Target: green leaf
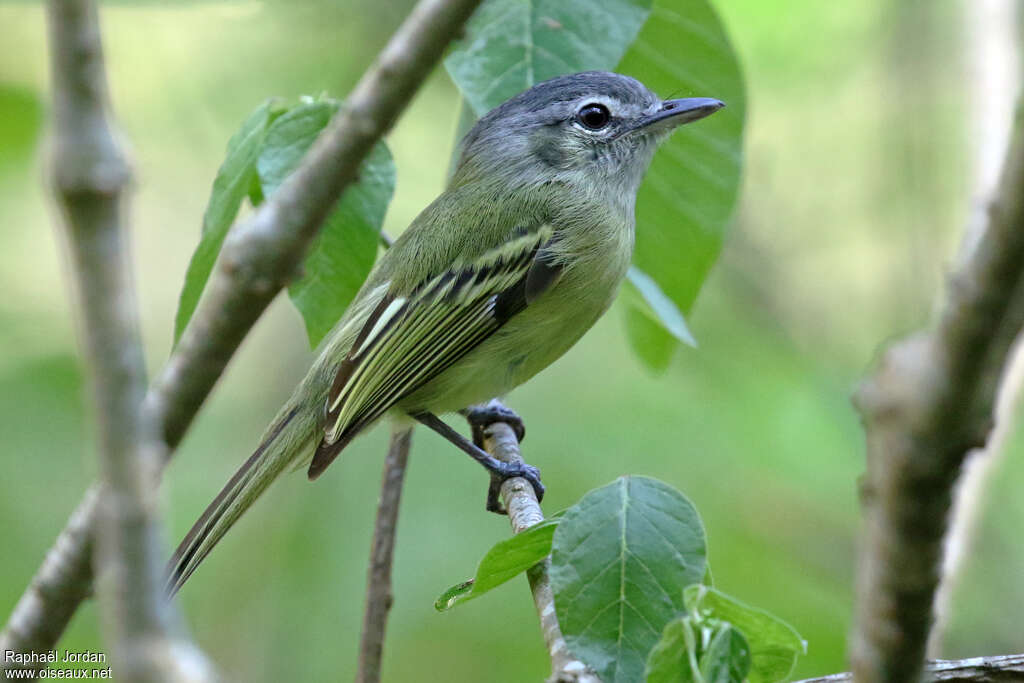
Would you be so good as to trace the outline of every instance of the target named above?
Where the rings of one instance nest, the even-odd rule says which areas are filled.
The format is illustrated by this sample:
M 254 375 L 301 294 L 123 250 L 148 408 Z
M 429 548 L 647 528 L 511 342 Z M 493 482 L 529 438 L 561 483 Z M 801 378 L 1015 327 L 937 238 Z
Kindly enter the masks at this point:
M 559 522 L 548 519 L 498 543 L 489 550 L 480 563 L 474 579 L 455 585 L 444 592 L 435 602 L 435 610 L 445 611 L 460 603 L 473 599 L 504 583 L 530 568 L 547 557 L 551 550 L 552 537 Z
M 256 177 L 256 160 L 271 122 L 283 111 L 275 101 L 267 101 L 257 107 L 228 142 L 226 156 L 216 175 L 203 220 L 201 237 L 187 269 L 175 319 L 174 340 L 176 344 L 192 315 L 211 272 L 224 239 Z
M 795 630 L 785 622 L 762 610 L 752 607 L 713 588 L 702 585 L 692 585 L 683 592 L 687 611 L 731 623 L 744 634 L 750 646 L 752 665 L 749 675 L 749 683 L 773 683 L 787 679 L 793 670 L 798 656 L 806 653 L 806 644 Z
M 570 650 L 598 673 L 604 683 L 641 681 L 649 651 L 660 638 L 663 626 L 683 610 L 682 588 L 702 580 L 706 562 L 705 532 L 694 506 L 676 489 L 648 477 L 624 477 L 602 488 L 592 491 L 566 512 L 554 534 L 550 575 L 558 620 Z
M 664 372 L 669 366 L 679 345 L 678 341 L 663 328 L 660 323 L 656 321 L 634 306 L 627 306 L 624 315 L 627 337 L 635 353 L 647 368 L 657 375 Z
M 702 634 L 707 636 L 707 648 L 699 655 L 701 676 L 706 683 L 743 683 L 751 667 L 751 654 L 749 646 L 743 634 L 732 625 L 724 622 L 711 625 L 705 625 L 702 630 Z
M 635 351 L 650 369 L 661 372 L 667 368 L 680 341 L 696 348 L 697 343 L 686 323 L 684 316 L 673 301 L 667 297 L 655 281 L 636 266 L 632 266 L 627 275 L 627 280 L 622 289 L 622 296 L 626 306 L 625 311 L 628 337 Z
M 469 599 L 468 595 L 472 592 L 475 581 L 472 579 L 456 584 L 445 590 L 435 601 L 434 606 L 437 611 L 441 612 L 446 611 L 457 604 L 464 599 Z
M 724 234 L 733 210 L 739 186 L 742 151 L 742 134 L 746 108 L 743 80 L 738 61 L 718 17 L 706 0 L 656 0 L 650 17 L 616 70 L 635 77 L 663 96 L 707 96 L 722 99 L 728 106 L 705 120 L 683 126 L 659 149 L 637 197 L 637 236 L 633 263 L 653 280 L 679 311 L 688 313 L 721 248 Z M 629 336 L 639 351 L 645 343 L 654 349 L 672 342 L 662 333 L 659 337 L 648 332 Z M 638 316 L 627 316 L 630 325 L 642 325 L 646 322 Z
M 537 83 L 562 74 L 590 70 L 612 70 L 623 56 L 647 18 L 653 0 L 607 0 L 597 3 L 574 0 L 486 0 L 475 12 L 466 27 L 466 37 L 457 44 L 445 61 L 448 72 L 478 116 Z
M 646 666 L 644 680 L 648 683 L 695 683 L 698 679 L 700 668 L 697 650 L 697 642 L 691 618 L 686 616 L 672 620 L 665 626 L 661 638 L 650 651 Z
M 730 624 L 717 620 L 703 620 L 698 617 L 687 615 L 669 622 L 647 660 L 645 679 L 646 683 L 742 683 L 751 667 L 751 660 L 749 647 L 742 633 Z
M 666 330 L 678 340 L 696 348 L 697 342 L 690 331 L 682 313 L 672 300 L 668 298 L 659 286 L 651 277 L 636 266 L 631 266 L 627 274 L 627 287 L 638 295 L 634 299 L 636 308 L 653 320 L 659 320 Z
M 303 266 L 303 275 L 289 286 L 289 295 L 303 317 L 311 346 L 316 346 L 338 321 L 366 278 L 374 263 L 381 226 L 394 190 L 396 172 L 387 146 L 379 142 L 361 166 L 358 181 L 347 189 L 327 219 L 320 233 L 312 245 Z M 268 198 L 298 166 L 306 152 L 330 121 L 339 105 L 336 100 L 307 101 L 291 109 L 271 124 L 257 162 L 260 192 Z

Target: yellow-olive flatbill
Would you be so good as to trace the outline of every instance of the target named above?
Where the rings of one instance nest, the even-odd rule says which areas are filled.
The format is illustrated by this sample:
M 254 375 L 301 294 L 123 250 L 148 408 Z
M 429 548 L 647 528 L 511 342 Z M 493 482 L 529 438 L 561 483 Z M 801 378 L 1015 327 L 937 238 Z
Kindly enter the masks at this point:
M 482 117 L 463 140 L 460 160 L 447 190 L 425 209 L 377 263 L 351 305 L 324 343 L 312 368 L 268 428 L 255 452 L 230 480 L 186 536 L 171 561 L 168 589 L 176 592 L 241 514 L 284 470 L 307 467 L 310 479 L 318 477 L 352 439 L 386 415 L 401 423 L 419 421 L 441 433 L 492 472 L 487 508 L 498 509 L 499 482 L 514 475 L 528 478 L 540 497 L 543 493 L 537 468 L 502 464 L 437 418 L 438 413 L 461 410 L 505 393 L 534 376 L 566 352 L 609 307 L 630 264 L 634 240 L 634 206 L 639 186 L 657 147 L 677 126 L 708 116 L 725 105 L 711 98 L 662 100 L 636 79 L 608 72 L 586 72 L 549 79 L 512 98 Z M 466 413 L 472 423 L 480 424 L 498 417 L 516 423 L 514 415 L 473 408 Z

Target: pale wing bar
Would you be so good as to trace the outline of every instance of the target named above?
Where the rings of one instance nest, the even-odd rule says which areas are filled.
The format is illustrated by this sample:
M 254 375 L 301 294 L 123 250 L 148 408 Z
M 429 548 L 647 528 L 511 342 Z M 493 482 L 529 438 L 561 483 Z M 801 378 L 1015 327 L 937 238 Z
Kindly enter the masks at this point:
M 391 297 L 382 302 L 368 321 L 339 370 L 328 399 L 325 435 L 310 467 L 310 477 L 318 475 L 355 433 L 381 416 L 397 402 L 444 371 L 503 325 L 510 316 L 522 309 L 522 305 L 500 301 L 501 295 L 518 294 L 532 269 L 536 270 L 540 250 L 553 234 L 551 226 L 543 226 L 540 230 L 526 234 L 487 254 L 477 261 L 442 273 L 419 287 L 407 298 Z
M 347 426 L 379 417 L 369 414 L 376 405 L 382 408 L 380 415 L 400 397 L 426 380 L 423 375 L 440 357 L 461 357 L 468 349 L 463 343 L 476 337 L 476 331 L 491 333 L 500 325 L 492 314 L 493 300 L 497 294 L 511 287 L 525 275 L 540 242 L 535 237 L 518 240 L 497 257 L 486 258 L 459 271 L 448 271 L 419 288 L 390 319 L 384 330 L 366 343 L 360 353 L 352 358 L 357 367 L 344 387 L 340 389 L 330 408 L 339 412 L 337 420 L 326 441 L 334 441 Z M 406 388 L 398 393 L 387 390 L 393 387 Z

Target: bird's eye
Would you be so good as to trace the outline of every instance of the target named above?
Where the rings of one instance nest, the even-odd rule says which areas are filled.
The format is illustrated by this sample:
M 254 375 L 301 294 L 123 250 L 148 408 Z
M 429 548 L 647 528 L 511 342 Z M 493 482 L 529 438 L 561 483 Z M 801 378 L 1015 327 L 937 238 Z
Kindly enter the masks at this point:
M 599 130 L 608 125 L 611 115 L 608 109 L 605 105 L 598 103 L 589 103 L 580 108 L 576 117 L 579 123 L 590 130 Z

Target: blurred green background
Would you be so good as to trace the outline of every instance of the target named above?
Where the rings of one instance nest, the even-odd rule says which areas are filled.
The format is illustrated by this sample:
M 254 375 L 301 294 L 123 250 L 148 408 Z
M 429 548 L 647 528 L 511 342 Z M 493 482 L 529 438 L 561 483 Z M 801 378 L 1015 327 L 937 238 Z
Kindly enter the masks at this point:
M 655 377 L 641 367 L 625 343 L 620 310 L 614 310 L 565 358 L 509 398 L 528 422 L 527 458 L 544 472 L 551 512 L 623 473 L 649 474 L 677 486 L 697 504 L 707 526 L 716 585 L 789 620 L 810 643 L 798 677 L 843 670 L 851 604 L 863 438 L 849 395 L 882 341 L 926 324 L 967 216 L 971 198 L 969 112 L 962 3 L 949 0 L 867 0 L 837 4 L 810 0 L 717 0 L 718 8 L 744 64 L 750 101 L 743 196 L 727 244 L 690 321 L 701 348 L 681 350 L 667 372 Z M 138 285 L 149 367 L 155 373 L 169 353 L 174 309 L 211 183 L 228 137 L 255 104 L 270 95 L 345 94 L 412 3 L 405 1 L 108 3 L 102 13 L 114 107 L 132 149 L 137 185 L 131 207 Z M 42 10 L 34 3 L 0 4 L 0 434 L 1 613 L 7 615 L 94 473 L 94 454 L 63 254 L 43 182 L 47 71 Z M 354 669 L 372 517 L 387 434 L 381 428 L 357 442 L 315 485 L 296 475 L 273 486 L 182 592 L 184 611 L 196 639 L 235 681 L 351 680 Z M 537 681 L 549 670 L 524 579 L 447 614 L 431 607 L 439 591 L 469 576 L 487 547 L 508 534 L 506 520 L 483 512 L 486 476 L 432 433 L 417 432 L 403 505 L 385 671 L 387 681 Z M 179 538 L 240 462 L 311 361 L 302 322 L 285 298 L 279 298 L 245 344 L 168 470 L 164 484 L 168 545 Z M 1020 541 L 1024 439 L 1013 436 L 959 589 L 945 655 L 960 656 L 1024 650 L 1019 614 L 1024 595 L 1024 545 Z M 441 70 L 433 75 L 390 136 L 399 181 L 385 229 L 395 235 L 442 189 L 455 123 L 457 93 Z M 94 604 L 88 604 L 73 621 L 61 647 L 102 649 Z

